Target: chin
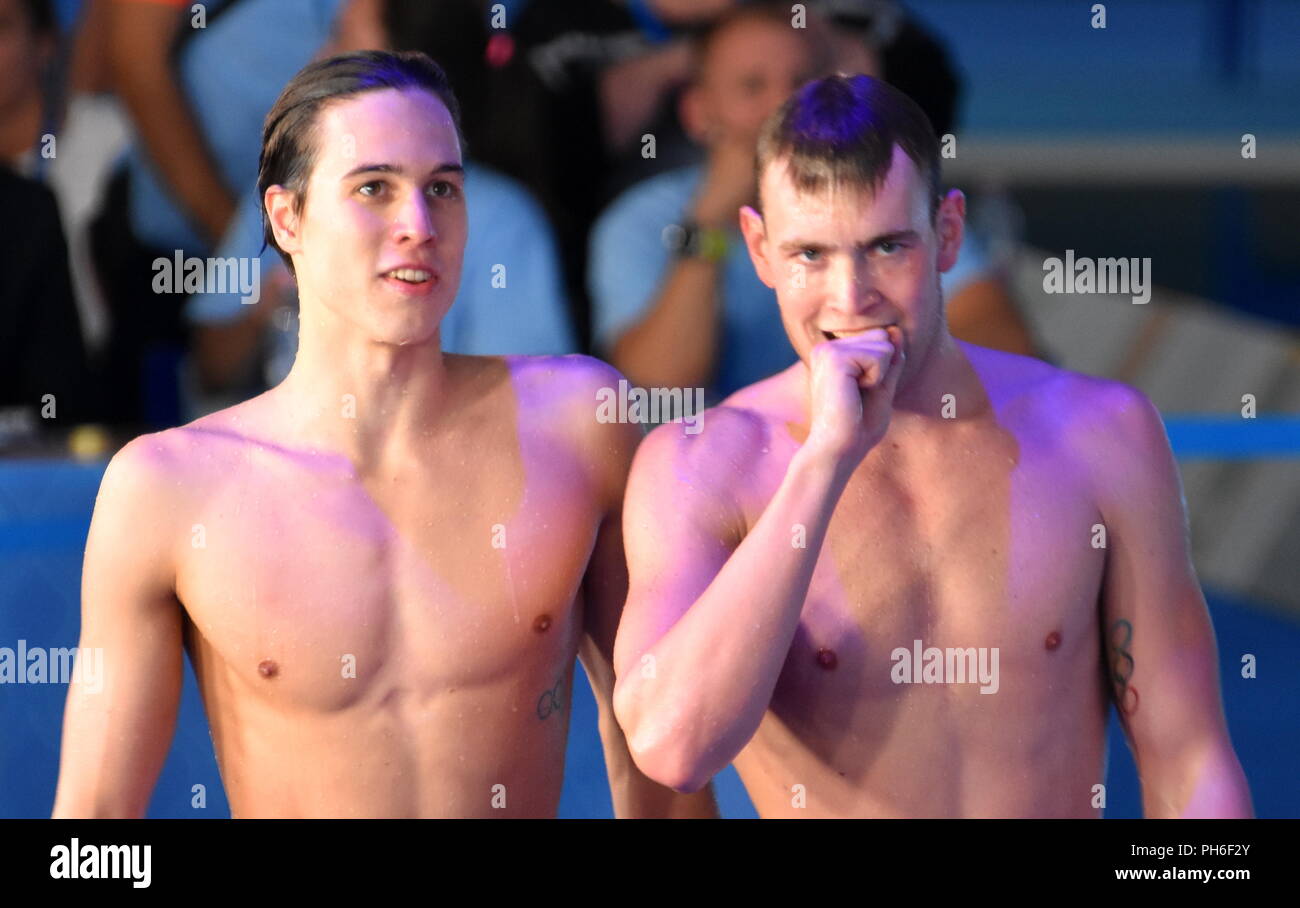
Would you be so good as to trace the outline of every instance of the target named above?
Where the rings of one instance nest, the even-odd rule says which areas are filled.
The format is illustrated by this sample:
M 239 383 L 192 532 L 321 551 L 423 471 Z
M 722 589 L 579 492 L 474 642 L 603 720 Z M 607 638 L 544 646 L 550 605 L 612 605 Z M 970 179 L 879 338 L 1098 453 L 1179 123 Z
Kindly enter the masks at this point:
M 373 313 L 378 317 L 372 319 L 368 326 L 371 337 L 377 342 L 401 346 L 416 345 L 434 340 L 449 307 L 430 301 L 423 301 L 416 307 L 398 312 Z
M 378 334 L 375 338 L 378 342 L 393 346 L 406 347 L 413 347 L 434 342 L 438 337 L 438 323 L 431 325 L 398 329 L 392 329 Z

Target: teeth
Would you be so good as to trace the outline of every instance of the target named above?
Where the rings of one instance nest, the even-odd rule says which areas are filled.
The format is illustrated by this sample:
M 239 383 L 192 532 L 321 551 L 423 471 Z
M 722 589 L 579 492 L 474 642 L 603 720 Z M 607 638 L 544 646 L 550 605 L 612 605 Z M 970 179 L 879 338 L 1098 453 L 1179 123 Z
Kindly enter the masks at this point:
M 416 283 L 423 282 L 429 280 L 432 276 L 430 272 L 419 269 L 397 269 L 388 272 L 388 276 L 404 281 Z
M 863 334 L 872 329 L 866 328 L 862 329 L 837 331 L 823 331 L 827 336 L 836 339 L 841 339 L 847 337 L 853 337 Z

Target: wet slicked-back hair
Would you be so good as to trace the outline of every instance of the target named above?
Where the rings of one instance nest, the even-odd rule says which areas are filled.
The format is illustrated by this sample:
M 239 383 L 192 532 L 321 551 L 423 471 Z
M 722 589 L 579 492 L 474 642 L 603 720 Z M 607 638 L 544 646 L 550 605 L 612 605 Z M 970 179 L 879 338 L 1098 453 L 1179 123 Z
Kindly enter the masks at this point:
M 258 188 L 265 242 L 276 249 L 292 273 L 293 267 L 290 257 L 276 243 L 264 202 L 266 190 L 273 185 L 281 185 L 295 194 L 294 207 L 299 214 L 305 201 L 306 185 L 316 159 L 318 114 L 326 103 L 381 89 L 422 89 L 439 98 L 451 114 L 463 150 L 458 104 L 443 70 L 428 55 L 413 51 L 394 53 L 372 49 L 335 56 L 309 64 L 298 72 L 283 89 L 264 121 L 259 167 Z
M 803 84 L 765 123 L 758 138 L 755 171 L 757 181 L 772 161 L 785 161 L 791 180 L 799 192 L 816 194 L 830 188 L 864 189 L 873 192 L 886 180 L 896 144 L 908 155 L 929 187 L 932 220 L 941 201 L 939 144 L 927 115 L 908 96 L 884 82 L 865 75 L 834 75 Z

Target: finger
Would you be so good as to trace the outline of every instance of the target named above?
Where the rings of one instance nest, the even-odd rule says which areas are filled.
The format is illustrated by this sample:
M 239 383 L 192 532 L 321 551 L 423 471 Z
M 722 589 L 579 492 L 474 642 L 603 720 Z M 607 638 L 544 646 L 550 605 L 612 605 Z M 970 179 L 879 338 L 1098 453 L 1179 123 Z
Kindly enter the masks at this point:
M 896 352 L 894 347 L 887 343 L 876 343 L 854 349 L 843 351 L 848 367 L 852 369 L 861 388 L 866 389 L 878 386 L 884 378 Z
M 881 392 L 892 398 L 895 393 L 905 366 L 906 358 L 905 350 L 900 346 L 895 348 L 894 353 L 885 371 L 883 381 L 880 388 Z

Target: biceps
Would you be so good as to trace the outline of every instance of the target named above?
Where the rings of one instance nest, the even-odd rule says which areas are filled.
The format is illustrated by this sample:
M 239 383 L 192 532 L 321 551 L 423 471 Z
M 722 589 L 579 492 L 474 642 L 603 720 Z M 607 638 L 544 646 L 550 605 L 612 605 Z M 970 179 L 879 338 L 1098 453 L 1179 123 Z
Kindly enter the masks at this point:
M 60 785 L 64 806 L 78 811 L 133 815 L 143 811 L 171 739 L 180 695 L 183 667 L 182 614 L 163 569 L 163 549 L 148 542 L 148 533 L 132 537 L 124 533 L 116 514 L 130 515 L 108 509 L 96 515 L 88 542 L 82 589 L 82 622 L 75 682 L 70 686 L 64 722 L 64 739 Z
M 627 664 L 638 658 L 674 626 L 710 585 L 734 550 L 718 533 L 689 520 L 678 519 L 637 531 L 628 548 L 629 592 L 619 632 L 616 659 L 621 674 L 634 666 Z
M 183 661 L 179 608 L 140 608 L 124 603 L 92 600 L 85 610 L 90 619 L 83 626 L 74 682 L 70 685 L 65 715 L 60 780 L 60 809 L 79 815 L 142 816 L 167 752 L 174 729 L 181 688 Z
M 1202 595 L 1191 571 L 1162 570 L 1158 564 L 1121 560 L 1108 580 L 1104 613 L 1107 672 L 1117 709 L 1137 752 L 1154 758 L 1171 757 L 1219 732 L 1223 726 L 1213 630 Z

